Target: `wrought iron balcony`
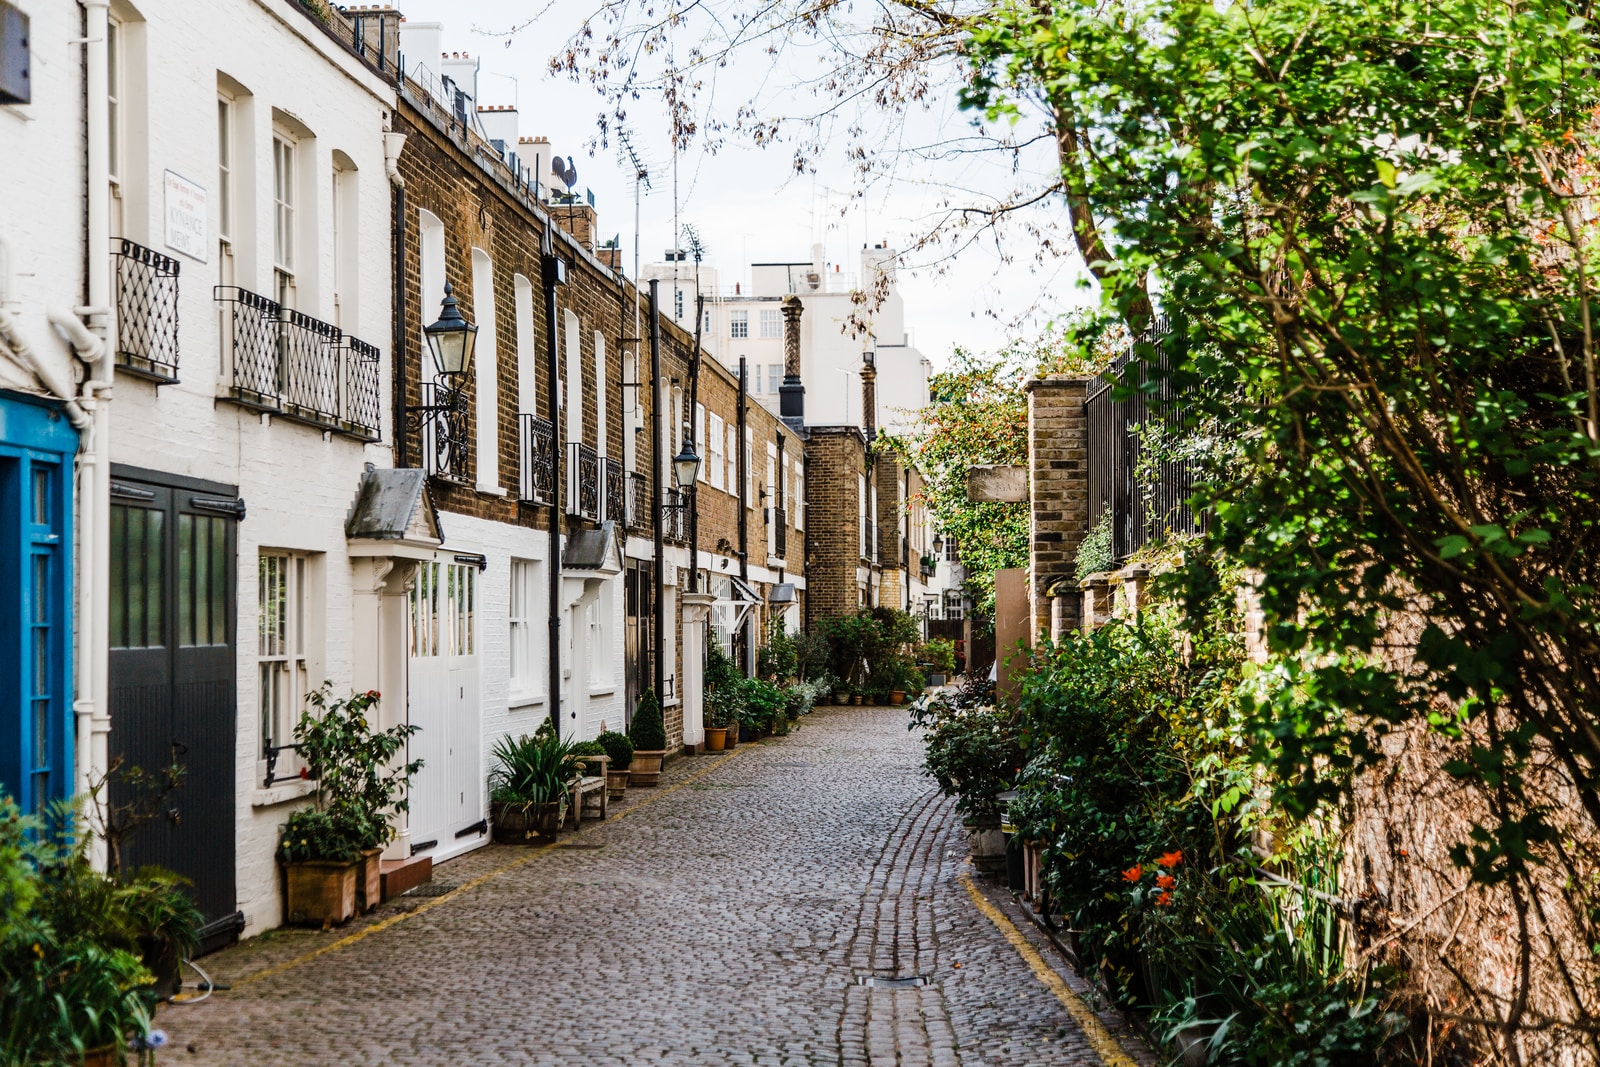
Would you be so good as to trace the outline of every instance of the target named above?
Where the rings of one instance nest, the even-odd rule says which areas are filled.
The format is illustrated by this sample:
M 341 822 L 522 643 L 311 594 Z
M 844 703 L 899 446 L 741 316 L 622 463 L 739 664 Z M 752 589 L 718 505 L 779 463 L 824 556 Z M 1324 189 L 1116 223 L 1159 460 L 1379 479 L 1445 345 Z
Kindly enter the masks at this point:
M 877 557 L 877 551 L 878 543 L 876 526 L 869 518 L 862 527 L 861 552 L 862 559 L 875 561 Z
M 117 333 L 116 364 L 134 375 L 165 384 L 177 383 L 178 379 L 178 281 L 181 264 L 175 259 L 128 240 L 117 240 L 113 248 L 116 272 Z
M 634 529 L 648 529 L 650 525 L 651 502 L 649 485 L 645 475 L 637 472 L 629 472 L 627 476 L 627 527 Z
M 662 526 L 663 540 L 681 544 L 688 542 L 688 510 L 686 506 L 688 494 L 677 488 L 665 490 L 663 505 L 659 520 Z
M 626 511 L 626 480 L 621 463 L 617 460 L 607 457 L 602 459 L 604 482 L 603 511 L 602 520 L 620 523 L 624 522 Z
M 519 414 L 521 440 L 520 497 L 522 501 L 543 504 L 550 504 L 554 497 L 555 430 L 552 422 L 532 414 Z
M 568 442 L 569 453 L 567 514 L 598 521 L 600 513 L 600 459 L 595 449 L 580 442 Z
M 420 426 L 423 468 L 431 476 L 466 482 L 470 476 L 470 453 L 471 447 L 470 424 L 467 405 L 461 395 L 463 389 L 451 380 L 421 384 L 423 405 L 427 409 Z
M 228 395 L 240 404 L 370 441 L 378 439 L 380 424 L 380 356 L 377 347 L 344 333 L 338 327 L 282 306 L 266 297 L 240 287 L 217 287 L 214 295 L 223 308 L 223 337 Z
M 788 521 L 786 508 L 774 506 L 771 510 L 771 525 L 769 529 L 769 540 L 772 556 L 779 558 L 786 558 L 787 532 Z

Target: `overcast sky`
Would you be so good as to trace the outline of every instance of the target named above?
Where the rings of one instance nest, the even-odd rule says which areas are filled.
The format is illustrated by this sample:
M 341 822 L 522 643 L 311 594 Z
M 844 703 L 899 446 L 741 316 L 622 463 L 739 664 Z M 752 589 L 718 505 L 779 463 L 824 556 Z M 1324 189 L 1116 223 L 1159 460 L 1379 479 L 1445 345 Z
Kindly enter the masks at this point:
M 677 217 L 697 228 L 725 287 L 746 280 L 751 262 L 809 260 L 813 243 L 823 243 L 825 260 L 855 271 L 862 245 L 885 240 L 899 249 L 958 191 L 1003 191 L 1011 184 L 1013 160 L 986 154 L 953 162 L 909 164 L 853 200 L 852 175 L 839 138 L 835 157 L 820 160 L 815 174 L 795 175 L 792 146 L 757 148 L 731 142 L 712 155 L 697 145 L 677 159 Z M 517 104 L 522 136 L 547 136 L 557 154 L 575 159 L 580 184 L 596 194 L 601 239 L 620 234 L 625 268 L 633 273 L 635 185 L 615 146 L 589 155 L 602 102 L 593 89 L 549 74 L 548 61 L 594 5 L 575 0 L 404 0 L 398 5 L 409 20 L 444 23 L 444 49 L 480 55 L 479 104 Z M 1036 260 L 1037 243 L 1019 224 L 1007 227 L 1003 253 L 991 235 L 940 268 L 923 259 L 900 275 L 912 340 L 940 366 L 954 345 L 992 351 L 1017 334 L 1035 333 L 1049 316 L 1095 299 L 1083 286 L 1076 258 Z M 643 263 L 658 261 L 673 243 L 673 163 L 665 110 L 646 98 L 631 106 L 629 122 L 633 142 L 652 174 L 651 188 L 643 190 L 638 242 Z M 798 52 L 775 67 L 753 51 L 719 75 L 718 105 L 726 109 L 733 100 L 756 99 L 768 113 L 800 114 L 815 109 L 815 97 L 791 85 L 822 57 Z M 885 125 L 886 134 L 925 142 L 968 134 L 972 119 L 943 98 L 913 120 L 910 130 Z M 1025 152 L 1016 163 L 1024 174 L 1049 174 L 1055 158 L 1047 143 Z M 1058 201 L 1036 211 L 1030 221 L 1047 225 L 1063 214 Z M 509 38 L 499 34 L 537 14 L 535 24 Z

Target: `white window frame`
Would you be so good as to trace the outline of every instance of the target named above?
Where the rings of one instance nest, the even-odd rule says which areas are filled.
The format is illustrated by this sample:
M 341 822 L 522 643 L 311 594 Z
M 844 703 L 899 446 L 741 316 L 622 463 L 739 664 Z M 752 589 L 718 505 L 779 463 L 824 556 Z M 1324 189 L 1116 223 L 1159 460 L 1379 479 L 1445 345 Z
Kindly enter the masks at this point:
M 735 339 L 744 339 L 749 337 L 748 320 L 748 310 L 733 310 L 730 314 L 730 338 Z
M 738 496 L 738 437 L 737 428 L 734 423 L 726 423 L 726 430 L 727 443 L 725 453 L 727 462 L 726 483 L 726 490 L 730 495 Z
M 508 616 L 509 631 L 508 652 L 508 683 L 509 703 L 513 706 L 535 703 L 543 699 L 545 674 L 541 660 L 544 644 L 539 638 L 535 623 L 539 613 L 539 592 L 543 585 L 540 561 L 513 558 L 511 562 Z
M 122 20 L 113 15 L 108 17 L 107 29 L 108 101 L 108 176 L 111 189 L 115 195 L 121 196 L 127 161 L 126 118 L 126 69 L 127 65 L 126 28 Z
M 701 459 L 697 478 L 698 482 L 708 482 L 710 475 L 710 464 L 706 449 L 707 423 L 707 415 L 705 405 L 697 403 L 695 407 L 695 454 Z
M 768 365 L 768 391 L 774 394 L 779 393 L 783 376 L 783 364 L 778 363 Z
M 806 520 L 806 505 L 803 461 L 797 457 L 794 463 L 794 482 L 791 497 L 793 501 L 794 521 L 795 528 L 800 531 L 805 530 Z
M 759 316 L 759 337 L 766 339 L 780 338 L 782 334 L 781 314 L 778 309 L 761 309 Z
M 234 175 L 237 140 L 235 135 L 238 111 L 236 100 L 230 95 L 218 93 L 217 155 L 218 183 L 218 284 L 232 285 L 234 277 L 234 245 L 236 189 Z
M 285 307 L 293 307 L 296 272 L 297 234 L 299 201 L 298 139 L 282 127 L 275 126 L 272 133 L 273 206 L 274 221 L 273 248 L 274 299 Z
M 724 425 L 721 416 L 715 413 L 708 414 L 709 423 L 707 430 L 710 444 L 709 481 L 712 488 L 721 490 L 725 488 L 725 480 L 726 462 L 724 452 Z
M 313 575 L 308 553 L 264 548 L 258 551 L 257 670 L 258 782 L 265 779 L 269 743 L 275 749 L 292 743 L 293 733 L 311 687 L 309 666 Z M 305 764 L 294 750 L 279 751 L 274 768 L 274 781 L 295 777 Z
M 359 194 L 359 171 L 352 165 L 341 161 L 337 152 L 330 168 L 330 228 L 332 244 L 332 323 L 347 332 L 355 332 L 359 327 Z
M 747 508 L 753 510 L 758 507 L 758 495 L 756 491 L 756 475 L 754 463 L 753 443 L 747 435 L 744 448 L 745 472 L 745 500 Z

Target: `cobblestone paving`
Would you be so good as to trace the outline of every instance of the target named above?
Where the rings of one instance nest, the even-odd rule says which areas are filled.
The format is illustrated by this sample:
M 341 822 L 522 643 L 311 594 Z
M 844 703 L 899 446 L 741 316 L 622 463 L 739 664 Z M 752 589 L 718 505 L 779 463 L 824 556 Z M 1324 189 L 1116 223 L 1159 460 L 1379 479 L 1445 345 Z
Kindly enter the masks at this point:
M 900 709 L 831 708 L 809 715 L 791 736 L 671 765 L 661 790 L 632 790 L 623 809 L 546 849 L 484 848 L 435 870 L 435 885 L 336 931 L 288 931 L 259 938 L 200 962 L 230 988 L 199 1004 L 165 1007 L 158 1021 L 174 1040 L 161 1062 L 203 1065 L 711 1064 L 828 1067 L 954 1067 L 1101 1064 L 1082 1030 L 967 893 L 964 843 L 953 810 L 919 772 L 920 748 Z M 1027 925 L 1000 890 L 986 894 Z M 1136 1063 L 1156 1062 L 1124 1036 Z M 921 978 L 927 985 L 884 986 L 882 980 Z

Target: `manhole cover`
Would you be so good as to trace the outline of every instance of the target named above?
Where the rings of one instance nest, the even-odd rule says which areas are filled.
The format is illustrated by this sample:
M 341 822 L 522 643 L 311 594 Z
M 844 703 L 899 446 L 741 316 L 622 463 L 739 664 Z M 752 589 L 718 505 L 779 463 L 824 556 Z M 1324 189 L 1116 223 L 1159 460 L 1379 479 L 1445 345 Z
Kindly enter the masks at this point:
M 881 988 L 890 989 L 922 987 L 931 984 L 931 980 L 926 976 L 887 977 L 868 975 L 857 975 L 858 984 L 871 988 Z

